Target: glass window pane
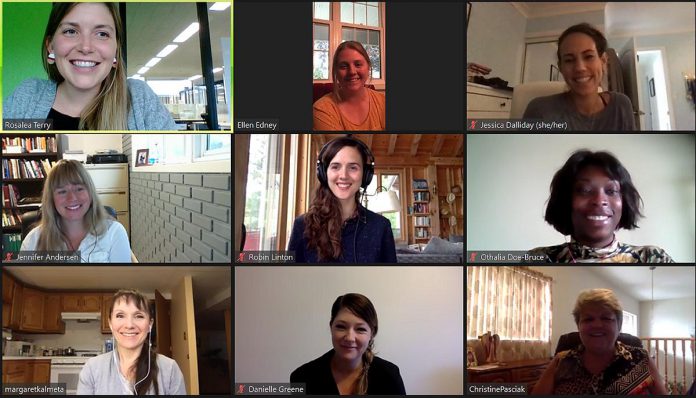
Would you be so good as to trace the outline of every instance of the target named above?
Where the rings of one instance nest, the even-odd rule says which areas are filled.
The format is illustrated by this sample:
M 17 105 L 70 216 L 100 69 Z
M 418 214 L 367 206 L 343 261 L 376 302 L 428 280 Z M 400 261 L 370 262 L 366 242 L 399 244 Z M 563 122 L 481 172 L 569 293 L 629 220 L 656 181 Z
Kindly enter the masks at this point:
M 340 18 L 341 22 L 346 23 L 353 23 L 353 4 L 349 2 L 341 2 L 341 14 Z
M 313 79 L 328 79 L 329 75 L 328 51 L 314 51 L 313 70 Z
M 375 27 L 379 27 L 379 16 L 378 7 L 367 6 L 367 25 Z
M 355 4 L 354 6 L 355 24 L 366 25 L 367 21 L 366 12 L 366 6 L 362 4 Z
M 367 45 L 367 31 L 362 29 L 356 29 L 356 36 L 355 41 L 359 42 L 365 46 Z
M 349 41 L 354 40 L 354 29 L 352 28 L 342 28 L 342 42 L 345 41 Z
M 368 5 L 373 6 L 378 6 L 379 3 L 377 2 L 367 2 Z
M 381 63 L 379 39 L 379 31 L 370 31 L 370 36 L 369 44 L 366 45 L 365 48 L 368 53 L 370 60 L 372 64 L 372 79 L 381 79 Z
M 399 174 L 386 174 L 381 176 L 381 186 L 385 188 L 389 191 L 395 192 L 398 199 L 400 200 L 400 189 Z M 384 213 L 383 215 L 390 221 L 393 234 L 395 239 L 401 239 L 401 212 L 394 212 L 392 213 Z
M 314 18 L 316 19 L 320 19 L 329 20 L 330 10 L 330 3 L 328 2 L 315 2 L 314 5 Z
M 223 134 L 208 134 L 207 151 L 218 149 L 227 148 L 231 148 L 231 136 Z
M 329 25 L 318 24 L 314 23 L 314 50 L 324 50 L 328 51 L 329 33 Z

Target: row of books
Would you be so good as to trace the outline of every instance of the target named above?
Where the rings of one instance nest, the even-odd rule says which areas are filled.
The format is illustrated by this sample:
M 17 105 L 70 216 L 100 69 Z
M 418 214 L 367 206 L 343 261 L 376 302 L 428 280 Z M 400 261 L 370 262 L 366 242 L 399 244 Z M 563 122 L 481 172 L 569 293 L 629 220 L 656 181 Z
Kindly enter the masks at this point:
M 55 166 L 56 162 L 52 162 L 48 159 L 38 160 L 12 159 L 2 159 L 2 173 L 4 179 L 18 179 L 45 178 L 52 167 Z
M 418 238 L 429 238 L 430 236 L 429 230 L 428 229 L 420 228 L 416 228 L 415 231 L 415 237 Z
M 417 201 L 429 201 L 429 192 L 414 192 L 414 200 Z
M 428 189 L 428 183 L 426 179 L 414 179 L 412 185 L 413 185 L 413 189 Z
M 416 203 L 414 204 L 413 205 L 413 212 L 416 213 L 429 213 L 429 204 L 420 203 Z
M 11 209 L 2 209 L 2 227 L 5 227 L 21 225 L 21 214 L 17 210 Z
M 20 233 L 14 233 L 10 234 L 3 234 L 2 243 L 2 253 L 15 252 L 19 252 L 21 248 L 22 238 Z
M 18 137 L 13 138 L 5 137 L 2 140 L 2 147 L 3 153 L 36 153 L 57 152 L 57 143 L 55 137 L 26 137 L 28 138 Z
M 420 216 L 416 216 L 415 219 L 415 225 L 418 226 L 430 226 L 430 217 Z
M 10 184 L 3 184 L 2 189 L 2 208 L 16 208 L 37 207 L 41 206 L 41 196 L 26 196 L 22 197 L 17 186 Z

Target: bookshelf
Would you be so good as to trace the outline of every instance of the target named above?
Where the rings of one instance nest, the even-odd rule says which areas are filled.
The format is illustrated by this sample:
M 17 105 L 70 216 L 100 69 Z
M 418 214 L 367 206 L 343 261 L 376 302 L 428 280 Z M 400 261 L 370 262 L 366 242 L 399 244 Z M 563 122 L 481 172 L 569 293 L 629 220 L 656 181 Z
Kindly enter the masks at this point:
M 2 236 L 3 257 L 7 251 L 18 251 L 21 244 L 21 217 L 25 212 L 39 209 L 44 180 L 52 164 L 59 159 L 58 139 L 57 134 L 27 133 L 19 133 L 11 134 L 3 133 L 2 139 Z
M 427 243 L 430 239 L 432 235 L 432 226 L 430 210 L 430 194 L 427 180 L 423 179 L 413 179 L 412 184 L 412 196 L 413 198 L 410 215 L 412 218 L 414 243 Z

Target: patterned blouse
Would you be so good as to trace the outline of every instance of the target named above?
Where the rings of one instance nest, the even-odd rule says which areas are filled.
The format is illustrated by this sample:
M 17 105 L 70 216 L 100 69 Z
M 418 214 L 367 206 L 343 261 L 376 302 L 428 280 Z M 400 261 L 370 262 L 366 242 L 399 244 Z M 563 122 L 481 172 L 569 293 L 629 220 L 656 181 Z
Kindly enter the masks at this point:
M 570 243 L 547 247 L 540 247 L 530 250 L 529 254 L 546 256 L 546 262 L 553 263 L 572 263 L 574 262 L 583 263 L 673 263 L 674 261 L 663 249 L 655 246 L 636 246 L 620 243 L 615 238 L 610 246 L 603 248 L 593 248 L 583 245 L 572 239 Z
M 615 354 L 614 359 L 608 367 L 597 375 L 592 375 L 582 364 L 581 355 L 585 348 L 582 344 L 575 349 L 564 351 L 557 354 L 561 357 L 554 378 L 554 394 L 571 395 L 634 395 L 649 394 L 648 388 L 653 385 L 654 381 L 650 375 L 648 354 L 646 349 L 625 345 L 617 340 L 615 347 Z

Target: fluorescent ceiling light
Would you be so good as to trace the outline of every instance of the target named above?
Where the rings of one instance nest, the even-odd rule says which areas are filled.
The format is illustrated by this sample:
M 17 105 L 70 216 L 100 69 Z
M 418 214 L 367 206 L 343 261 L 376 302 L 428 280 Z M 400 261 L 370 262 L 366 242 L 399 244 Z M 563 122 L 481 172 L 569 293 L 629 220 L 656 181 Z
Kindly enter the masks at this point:
M 215 2 L 210 8 L 209 10 L 214 11 L 222 11 L 226 9 L 230 6 L 230 3 L 228 2 Z
M 168 45 L 156 55 L 156 57 L 163 58 L 170 54 L 173 51 L 179 46 L 177 45 L 171 44 L 169 45 Z
M 199 23 L 193 23 L 190 25 L 173 40 L 173 42 L 177 43 L 181 43 L 186 41 L 187 40 L 194 34 L 199 31 Z
M 130 77 L 133 79 L 138 79 L 142 77 L 138 74 L 136 74 Z
M 190 77 L 187 79 L 190 81 L 196 80 L 202 77 L 202 75 L 195 75 Z
M 150 68 L 154 66 L 160 61 L 161 61 L 161 58 L 154 57 L 156 58 L 153 58 L 145 64 L 146 67 L 150 67 Z
M 219 68 L 215 68 L 211 71 L 214 73 L 216 73 L 221 71 L 224 69 L 221 67 L 217 67 Z
M 140 68 L 137 72 L 137 74 L 143 75 L 144 74 L 151 68 L 148 67 L 144 67 Z

